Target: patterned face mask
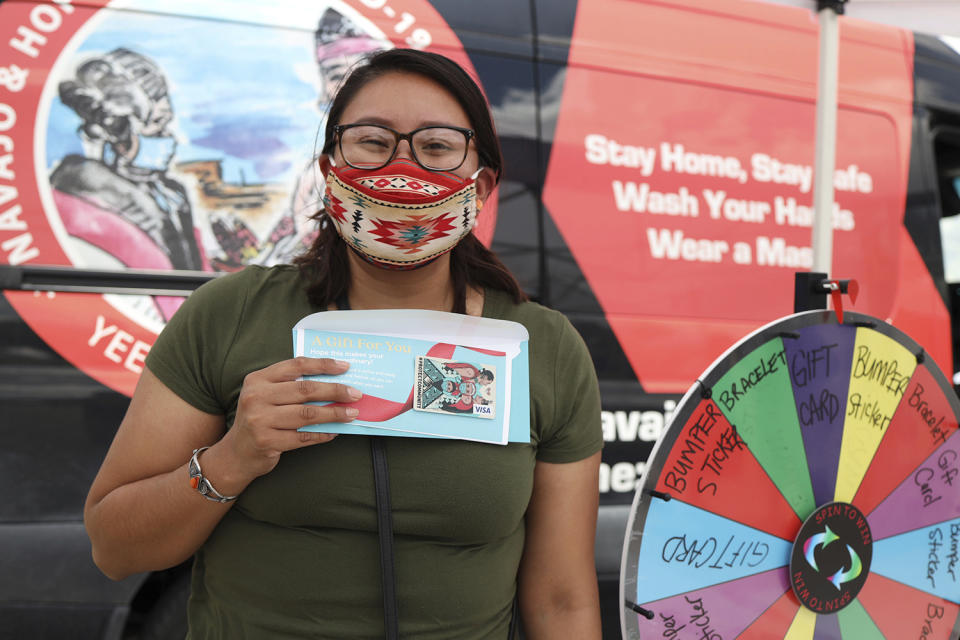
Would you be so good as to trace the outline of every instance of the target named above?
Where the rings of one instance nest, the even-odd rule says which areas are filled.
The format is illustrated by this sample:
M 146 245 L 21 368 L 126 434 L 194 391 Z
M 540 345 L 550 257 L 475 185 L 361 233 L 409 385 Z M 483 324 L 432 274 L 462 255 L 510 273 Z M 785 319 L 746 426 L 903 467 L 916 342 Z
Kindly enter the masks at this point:
M 387 269 L 404 270 L 420 267 L 448 252 L 474 228 L 479 208 L 476 195 L 476 173 L 466 181 L 449 172 L 428 171 L 411 160 L 397 158 L 382 168 L 371 170 L 332 166 L 327 175 L 324 202 L 325 211 L 343 239 L 367 261 Z

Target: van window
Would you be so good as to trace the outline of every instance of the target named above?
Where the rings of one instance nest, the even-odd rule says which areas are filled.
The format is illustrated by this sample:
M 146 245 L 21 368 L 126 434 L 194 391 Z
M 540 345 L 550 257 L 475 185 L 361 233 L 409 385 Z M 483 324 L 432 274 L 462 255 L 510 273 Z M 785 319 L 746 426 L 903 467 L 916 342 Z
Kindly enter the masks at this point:
M 942 218 L 940 222 L 945 278 L 948 283 L 956 284 L 960 283 L 960 129 L 952 128 L 939 132 L 935 145 L 939 198 Z
M 945 279 L 948 284 L 960 284 L 960 206 L 950 213 L 944 211 L 945 215 L 940 221 L 940 225 L 943 254 Z M 947 187 L 942 196 L 944 200 L 953 199 L 956 204 L 960 205 L 960 176 L 946 183 Z
M 951 315 L 951 329 L 953 349 L 953 359 L 955 372 L 951 372 L 954 386 L 960 390 L 960 256 L 960 128 L 950 127 L 948 130 L 940 129 L 935 140 L 935 157 L 941 218 L 939 222 L 943 260 L 944 278 L 946 284 Z

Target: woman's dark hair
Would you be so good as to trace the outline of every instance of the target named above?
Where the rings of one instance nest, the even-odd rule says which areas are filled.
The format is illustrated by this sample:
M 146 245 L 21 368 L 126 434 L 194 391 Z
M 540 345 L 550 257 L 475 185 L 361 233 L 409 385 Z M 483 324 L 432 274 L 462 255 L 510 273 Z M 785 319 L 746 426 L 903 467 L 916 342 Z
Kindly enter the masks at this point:
M 481 165 L 494 170 L 497 183 L 501 175 L 503 162 L 499 143 L 485 98 L 477 85 L 458 64 L 441 55 L 412 49 L 390 49 L 373 54 L 353 70 L 345 80 L 331 104 L 326 123 L 323 153 L 332 155 L 335 142 L 334 126 L 338 124 L 345 109 L 360 90 L 371 81 L 384 75 L 396 72 L 417 74 L 433 81 L 446 89 L 463 108 L 475 133 L 474 139 Z M 307 284 L 307 293 L 311 303 L 323 308 L 347 293 L 349 281 L 348 249 L 333 224 L 326 220 L 324 212 L 320 211 L 313 217 L 320 225 L 320 232 L 310 249 L 294 260 Z M 466 286 L 485 287 L 506 291 L 517 303 L 527 299 L 519 284 L 503 263 L 470 232 L 451 252 L 450 265 L 454 288 L 454 312 L 465 313 Z

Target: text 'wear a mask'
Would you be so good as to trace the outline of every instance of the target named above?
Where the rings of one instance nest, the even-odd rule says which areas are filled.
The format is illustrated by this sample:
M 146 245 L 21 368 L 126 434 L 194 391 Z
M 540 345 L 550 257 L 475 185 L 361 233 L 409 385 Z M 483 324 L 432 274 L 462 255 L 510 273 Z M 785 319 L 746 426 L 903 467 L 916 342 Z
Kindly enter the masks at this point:
M 369 262 L 388 269 L 410 269 L 422 266 L 449 251 L 472 230 L 476 222 L 478 207 L 475 179 L 479 172 L 465 180 L 450 172 L 428 171 L 411 160 L 397 158 L 382 168 L 371 170 L 332 166 L 326 177 L 324 209 L 343 239 Z

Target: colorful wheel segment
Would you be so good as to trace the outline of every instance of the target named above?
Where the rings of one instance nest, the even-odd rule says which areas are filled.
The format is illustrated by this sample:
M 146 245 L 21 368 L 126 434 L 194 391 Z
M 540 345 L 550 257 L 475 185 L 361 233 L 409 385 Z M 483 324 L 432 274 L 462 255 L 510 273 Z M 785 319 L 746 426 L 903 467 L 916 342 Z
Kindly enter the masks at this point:
M 908 638 L 958 640 L 960 629 L 960 402 L 945 377 L 917 343 L 894 327 L 866 315 L 845 312 L 843 325 L 832 312 L 812 311 L 782 318 L 744 338 L 714 363 L 684 397 L 651 457 L 629 518 L 621 576 L 623 636 L 628 639 L 721 640 L 902 640 Z

